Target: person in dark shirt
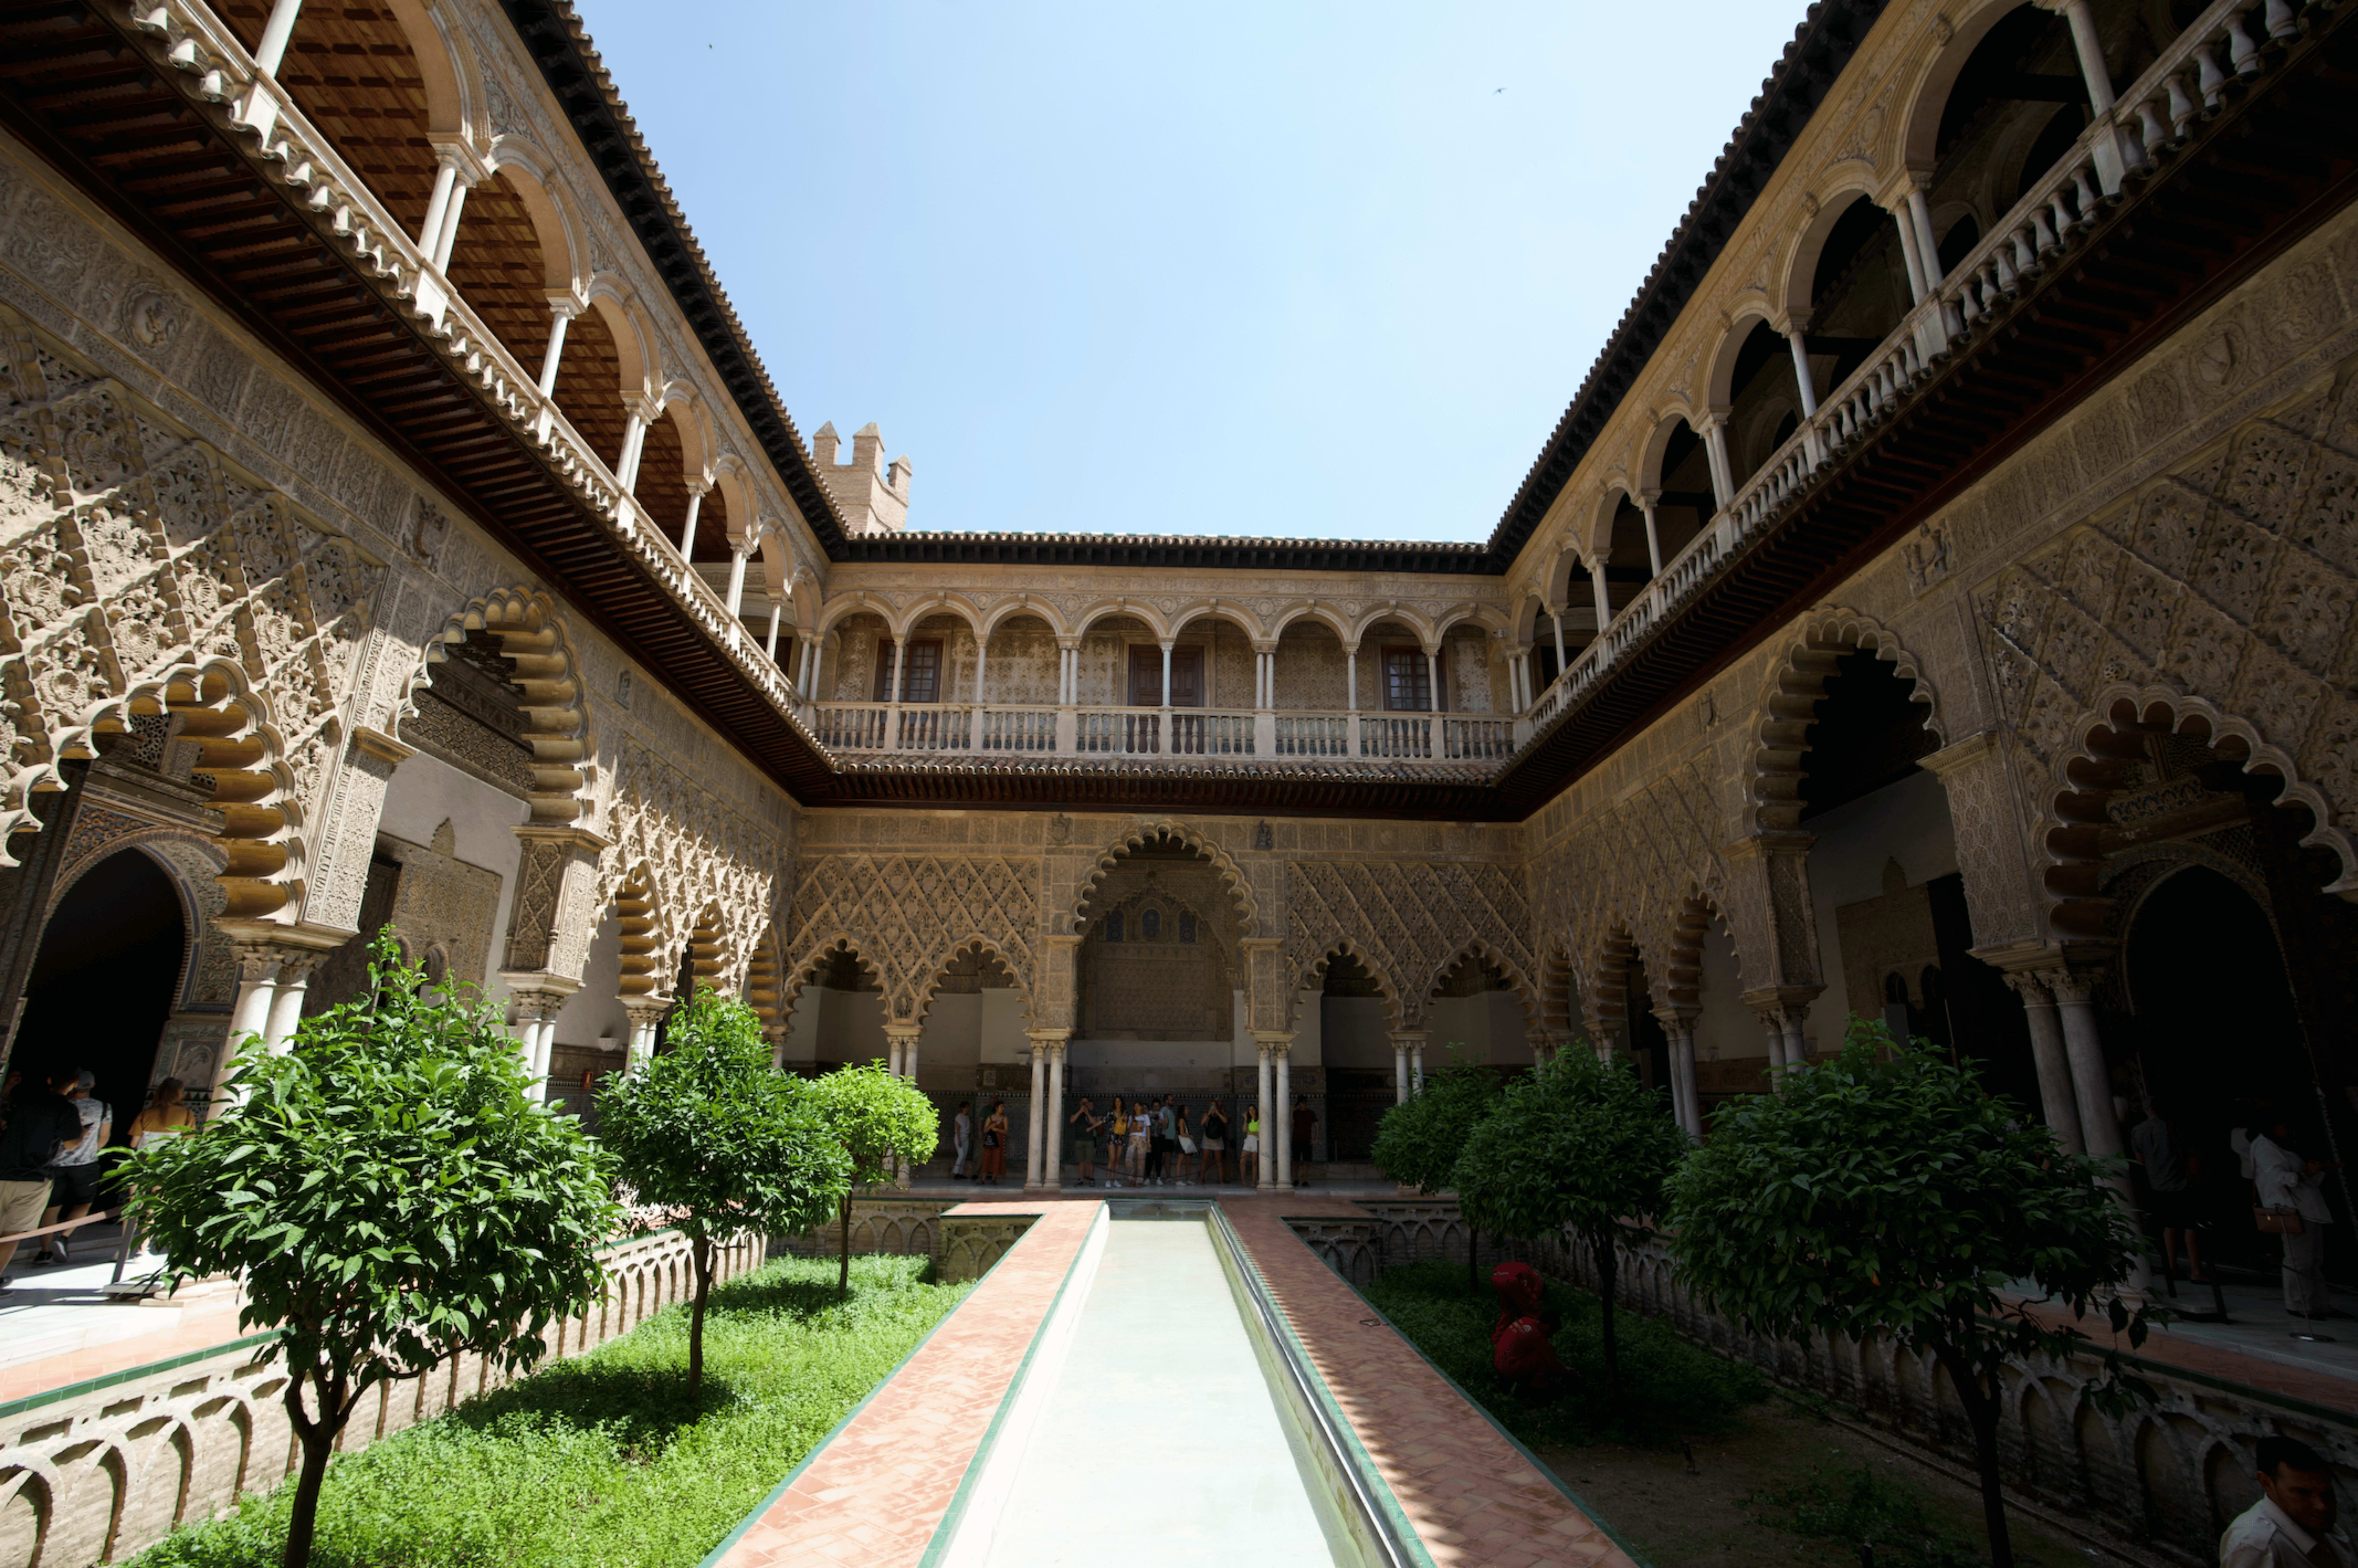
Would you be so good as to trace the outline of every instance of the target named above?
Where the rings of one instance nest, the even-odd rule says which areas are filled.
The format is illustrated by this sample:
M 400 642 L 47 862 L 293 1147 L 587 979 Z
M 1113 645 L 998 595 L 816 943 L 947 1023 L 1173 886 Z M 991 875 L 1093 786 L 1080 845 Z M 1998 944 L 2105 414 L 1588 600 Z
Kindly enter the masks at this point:
M 62 1148 L 70 1148 L 84 1136 L 81 1117 L 70 1100 L 27 1083 L 5 1109 L 5 1125 L 0 1125 L 0 1236 L 14 1235 L 36 1227 L 49 1195 L 52 1177 L 45 1168 Z M 0 1241 L 0 1294 L 6 1291 L 5 1271 L 16 1252 L 17 1242 Z

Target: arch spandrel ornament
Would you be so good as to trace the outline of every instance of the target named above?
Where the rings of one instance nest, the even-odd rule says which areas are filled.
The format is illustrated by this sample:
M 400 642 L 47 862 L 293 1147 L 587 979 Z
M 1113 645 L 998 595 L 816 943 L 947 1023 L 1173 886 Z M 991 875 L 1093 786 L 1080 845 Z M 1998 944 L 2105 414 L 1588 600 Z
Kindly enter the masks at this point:
M 799 862 L 787 925 L 786 951 L 795 985 L 829 951 L 845 945 L 858 950 L 877 973 L 890 1020 L 916 1021 L 936 975 L 959 947 L 979 939 L 990 946 L 1027 997 L 1037 994 L 1040 860 L 1028 857 L 854 853 L 806 855 Z
M 1225 849 L 1198 828 L 1173 817 L 1143 821 L 1101 850 L 1086 876 L 1069 910 L 1065 930 L 1077 934 L 1085 929 L 1099 887 L 1119 859 L 1157 838 L 1178 841 L 1209 860 L 1217 870 L 1235 904 L 1239 935 L 1256 936 L 1259 903 L 1251 880 Z

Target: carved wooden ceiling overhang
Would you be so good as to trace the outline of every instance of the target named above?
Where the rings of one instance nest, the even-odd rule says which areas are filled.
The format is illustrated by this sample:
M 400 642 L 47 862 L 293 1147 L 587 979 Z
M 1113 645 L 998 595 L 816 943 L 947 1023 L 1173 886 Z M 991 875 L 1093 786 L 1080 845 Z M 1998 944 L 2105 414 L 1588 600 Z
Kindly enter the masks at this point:
M 2082 243 L 1942 362 L 1894 413 L 1753 535 L 1729 566 L 1632 648 L 1501 774 L 1338 765 L 851 761 L 833 757 L 770 700 L 667 588 L 628 556 L 537 449 L 438 357 L 422 325 L 262 167 L 256 149 L 133 22 L 131 8 L 52 0 L 0 4 L 0 118 L 252 330 L 436 482 L 806 805 L 1140 809 L 1517 821 L 1754 643 L 1903 534 L 2353 197 L 2358 7 L 2310 8 L 2311 26 L 2259 92 L 2234 94 L 2152 178 L 2136 182 Z M 1023 548 L 1176 551 L 1155 563 L 1267 568 L 1321 541 L 1027 539 Z M 705 263 L 660 231 L 677 212 L 667 193 L 649 187 L 623 202 L 666 277 Z M 1482 546 L 1346 545 L 1376 570 L 1380 558 L 1446 561 L 1430 569 L 1476 571 Z M 579 32 L 568 13 L 534 0 L 504 0 L 529 41 Z M 621 199 L 644 148 L 618 131 L 590 146 Z M 600 72 L 558 93 L 579 126 L 612 97 Z M 713 353 L 739 398 L 774 401 L 748 351 L 740 364 Z M 961 561 L 974 536 L 911 535 L 898 546 Z M 695 324 L 741 333 L 716 287 Z M 800 460 L 800 440 L 780 425 L 796 461 L 778 465 L 791 490 Z

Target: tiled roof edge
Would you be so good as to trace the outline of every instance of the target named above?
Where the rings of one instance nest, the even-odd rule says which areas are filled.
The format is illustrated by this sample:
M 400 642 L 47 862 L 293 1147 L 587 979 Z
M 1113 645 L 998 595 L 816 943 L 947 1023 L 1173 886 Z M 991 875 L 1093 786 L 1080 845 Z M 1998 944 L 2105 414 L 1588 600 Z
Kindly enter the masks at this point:
M 802 514 L 831 557 L 838 555 L 846 537 L 840 515 L 765 367 L 569 0 L 500 0 L 507 16 L 642 245 Z
M 1887 0 L 1816 0 L 1738 124 L 1503 514 L 1488 543 L 1503 572 L 1523 547 L 1705 276 L 1885 6 Z

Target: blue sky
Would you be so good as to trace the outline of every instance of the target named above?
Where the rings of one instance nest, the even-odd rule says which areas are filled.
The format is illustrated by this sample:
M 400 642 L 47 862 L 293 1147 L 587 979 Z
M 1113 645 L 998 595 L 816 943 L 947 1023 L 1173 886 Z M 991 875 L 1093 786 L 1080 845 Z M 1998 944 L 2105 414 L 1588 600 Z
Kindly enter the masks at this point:
M 869 0 L 823 6 L 578 0 L 588 26 L 799 426 L 851 431 L 871 419 L 914 466 L 912 528 L 1476 540 L 1487 536 L 1797 23 L 1800 0 L 1689 0 L 1679 6 L 1485 4 L 1036 5 Z

